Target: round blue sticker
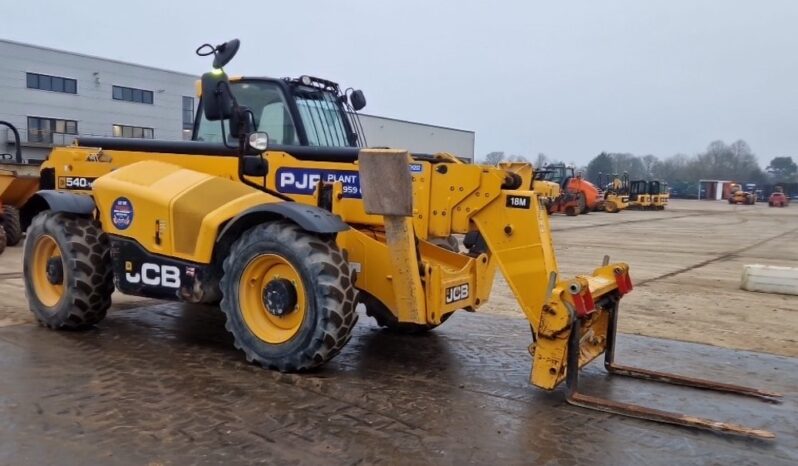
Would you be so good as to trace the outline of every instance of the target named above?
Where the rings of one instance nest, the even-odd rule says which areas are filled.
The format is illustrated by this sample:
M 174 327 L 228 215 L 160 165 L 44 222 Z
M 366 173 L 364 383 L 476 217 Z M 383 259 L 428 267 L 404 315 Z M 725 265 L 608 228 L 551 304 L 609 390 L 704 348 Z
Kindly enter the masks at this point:
M 120 230 L 125 230 L 131 225 L 134 213 L 133 207 L 131 201 L 124 197 L 119 197 L 113 202 L 111 210 L 111 221 L 116 228 Z

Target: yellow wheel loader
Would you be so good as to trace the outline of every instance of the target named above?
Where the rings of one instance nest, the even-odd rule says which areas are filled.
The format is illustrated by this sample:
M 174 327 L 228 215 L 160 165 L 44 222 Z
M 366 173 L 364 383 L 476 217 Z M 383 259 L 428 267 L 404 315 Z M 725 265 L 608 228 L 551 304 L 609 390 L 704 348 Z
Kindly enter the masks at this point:
M 288 82 L 266 89 L 274 81 L 245 81 L 251 88 L 235 87 L 222 70 L 238 48 L 237 40 L 203 50 L 214 57 L 214 71 L 203 75 L 199 125 L 217 125 L 221 142 L 177 142 L 82 138 L 77 145 L 54 149 L 42 170 L 42 180 L 53 188 L 40 190 L 23 208 L 23 219 L 30 224 L 25 245 L 24 277 L 30 308 L 41 323 L 52 328 L 84 328 L 100 322 L 111 304 L 111 291 L 179 301 L 219 303 L 235 343 L 248 360 L 282 371 L 302 371 L 324 364 L 344 348 L 357 319 L 356 302 L 363 302 L 383 325 L 428 331 L 459 310 L 476 311 L 489 300 L 496 272 L 503 274 L 532 330 L 532 385 L 551 391 L 565 381 L 567 401 L 578 406 L 663 422 L 763 438 L 774 437 L 770 432 L 582 395 L 578 390 L 579 369 L 604 354 L 605 368 L 615 374 L 771 399 L 779 394 L 618 365 L 613 357 L 620 300 L 633 289 L 628 264 L 603 261 L 592 273 L 569 278 L 559 275 L 548 219 L 534 191 L 501 168 L 466 164 L 449 154 L 410 154 L 401 150 L 351 147 L 359 139 L 347 117 L 366 103 L 361 93 L 338 94 L 329 81 Z M 278 144 L 263 128 L 282 128 L 282 136 L 292 131 L 306 145 L 310 134 L 339 134 L 347 147 Z M 454 233 L 469 237 L 456 251 L 447 242 Z M 315 99 L 301 111 L 296 104 L 298 94 Z M 263 106 L 282 105 L 264 112 Z
M 739 204 L 754 205 L 757 200 L 757 196 L 755 192 L 751 191 L 745 191 L 741 185 L 737 183 L 732 183 L 730 186 L 730 194 L 728 198 L 728 204 Z

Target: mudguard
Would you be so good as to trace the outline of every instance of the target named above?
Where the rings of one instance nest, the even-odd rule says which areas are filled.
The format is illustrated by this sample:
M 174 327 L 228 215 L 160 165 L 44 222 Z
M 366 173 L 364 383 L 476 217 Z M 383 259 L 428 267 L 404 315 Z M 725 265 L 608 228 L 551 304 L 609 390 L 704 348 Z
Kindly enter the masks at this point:
M 296 202 L 279 202 L 259 205 L 250 208 L 233 217 L 223 228 L 218 237 L 217 242 L 231 235 L 236 235 L 248 228 L 267 219 L 281 217 L 294 222 L 306 231 L 323 234 L 332 234 L 347 230 L 349 226 L 341 218 L 322 208 Z
M 52 190 L 40 190 L 33 195 L 25 204 L 20 211 L 20 218 L 23 230 L 26 229 L 33 217 L 43 210 L 51 210 L 57 212 L 63 212 L 81 215 L 91 215 L 94 211 L 96 207 L 93 198 L 87 195 L 82 195 Z

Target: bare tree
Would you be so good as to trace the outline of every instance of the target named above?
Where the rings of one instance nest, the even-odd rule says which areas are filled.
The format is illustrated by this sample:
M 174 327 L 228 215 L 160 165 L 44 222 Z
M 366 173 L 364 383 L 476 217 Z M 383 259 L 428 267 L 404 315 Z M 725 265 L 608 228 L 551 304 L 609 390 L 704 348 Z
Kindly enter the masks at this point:
M 487 154 L 484 159 L 484 164 L 496 166 L 499 162 L 503 161 L 505 157 L 503 152 L 499 151 L 495 151 Z
M 543 153 L 538 153 L 538 154 L 534 163 L 534 167 L 537 168 L 535 169 L 544 167 L 549 161 L 547 156 Z
M 654 155 L 649 154 L 642 157 L 641 160 L 643 164 L 645 170 L 645 174 L 646 178 L 651 178 L 654 167 L 658 160 Z

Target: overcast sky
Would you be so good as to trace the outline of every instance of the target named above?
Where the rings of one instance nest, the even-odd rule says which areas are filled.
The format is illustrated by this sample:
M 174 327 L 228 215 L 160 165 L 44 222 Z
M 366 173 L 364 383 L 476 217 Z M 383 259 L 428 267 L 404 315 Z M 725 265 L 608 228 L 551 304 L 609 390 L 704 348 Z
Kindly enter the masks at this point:
M 5 2 L 0 7 L 0 37 L 196 74 L 206 71 L 209 62 L 192 52 L 202 42 L 218 43 L 236 36 L 242 40 L 241 52 L 226 70 L 232 75 L 292 76 L 312 73 L 366 91 L 368 113 L 476 131 L 476 156 L 495 150 L 532 157 L 539 153 L 583 164 L 602 150 L 662 156 L 702 151 L 711 140 L 747 140 L 764 166 L 774 156 L 798 154 L 798 1 L 677 0 L 581 1 L 367 1 L 232 1 L 142 0 L 123 2 L 89 0 L 74 2 L 39 0 L 32 2 Z

